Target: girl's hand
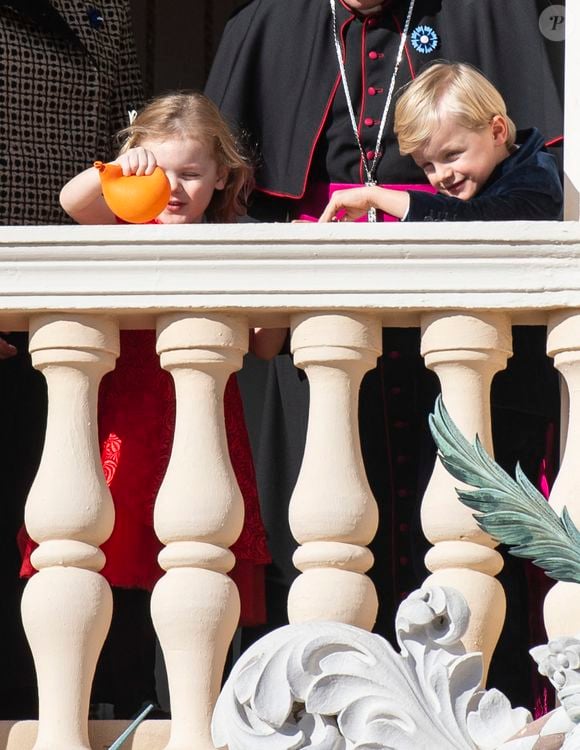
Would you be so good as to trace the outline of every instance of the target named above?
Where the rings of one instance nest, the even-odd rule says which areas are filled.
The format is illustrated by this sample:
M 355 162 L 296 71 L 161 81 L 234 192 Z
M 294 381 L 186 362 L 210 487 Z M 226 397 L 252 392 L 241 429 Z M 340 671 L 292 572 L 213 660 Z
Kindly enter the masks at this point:
M 331 197 L 329 202 L 319 219 L 319 222 L 342 221 L 354 221 L 367 214 L 370 208 L 376 207 L 373 201 L 373 195 L 372 188 L 364 187 L 335 191 Z
M 258 357 L 265 360 L 270 360 L 280 352 L 284 344 L 288 334 L 288 329 L 284 328 L 255 328 L 250 330 L 250 341 L 249 350 Z
M 153 152 L 140 146 L 130 149 L 117 157 L 114 163 L 118 164 L 122 168 L 124 176 L 137 175 L 150 175 L 155 169 L 157 165 L 156 159 Z

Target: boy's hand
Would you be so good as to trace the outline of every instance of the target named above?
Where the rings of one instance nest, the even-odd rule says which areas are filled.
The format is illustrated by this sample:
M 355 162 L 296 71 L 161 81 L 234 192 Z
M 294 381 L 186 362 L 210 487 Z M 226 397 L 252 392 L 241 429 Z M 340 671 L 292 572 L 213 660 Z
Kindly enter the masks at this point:
M 7 341 L 0 337 L 0 359 L 7 359 L 17 354 L 17 350 L 15 346 L 7 342 Z
M 140 146 L 132 148 L 117 157 L 114 163 L 118 164 L 122 168 L 124 176 L 136 175 L 139 176 L 152 174 L 157 165 L 156 159 L 153 153 L 147 149 Z
M 358 188 L 336 191 L 331 197 L 329 203 L 319 219 L 320 222 L 339 221 L 354 221 L 367 214 L 370 209 L 375 208 L 402 220 L 408 213 L 410 202 L 410 195 L 409 191 L 389 189 L 378 186 L 366 186 Z
M 372 192 L 366 187 L 362 187 L 335 191 L 331 197 L 329 202 L 319 219 L 319 222 L 342 221 L 353 221 L 367 214 L 370 208 L 374 207 L 372 200 Z

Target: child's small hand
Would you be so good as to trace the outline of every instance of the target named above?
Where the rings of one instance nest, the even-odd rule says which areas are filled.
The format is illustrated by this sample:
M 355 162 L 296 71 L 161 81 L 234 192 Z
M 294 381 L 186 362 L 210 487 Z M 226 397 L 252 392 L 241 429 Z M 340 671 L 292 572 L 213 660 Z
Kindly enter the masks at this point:
M 407 215 L 410 204 L 410 192 L 403 190 L 393 190 L 376 185 L 337 191 L 333 193 L 327 206 L 319 219 L 320 222 L 341 221 L 354 221 L 367 214 L 371 208 L 377 209 L 385 213 L 401 219 Z
M 15 346 L 7 342 L 7 341 L 0 337 L 0 359 L 7 359 L 17 354 L 17 350 Z
M 259 358 L 267 360 L 271 359 L 281 351 L 288 334 L 288 328 L 255 328 L 250 330 L 250 343 L 249 350 Z
M 372 198 L 373 194 L 368 187 L 357 188 L 335 191 L 331 197 L 329 202 L 319 219 L 319 222 L 342 221 L 353 221 L 365 215 L 374 205 Z
M 117 157 L 115 161 L 122 168 L 124 176 L 137 175 L 137 176 L 146 175 L 150 175 L 155 169 L 157 165 L 156 159 L 153 152 L 140 146 L 132 148 Z

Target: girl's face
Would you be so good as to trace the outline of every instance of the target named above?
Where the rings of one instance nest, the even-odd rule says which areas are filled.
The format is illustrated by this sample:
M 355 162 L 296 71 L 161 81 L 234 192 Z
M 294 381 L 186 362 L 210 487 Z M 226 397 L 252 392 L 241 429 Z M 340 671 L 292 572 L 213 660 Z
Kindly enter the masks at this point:
M 227 169 L 219 167 L 213 156 L 205 145 L 197 140 L 177 138 L 163 141 L 146 140 L 138 144 L 154 153 L 158 165 L 163 169 L 169 181 L 171 189 L 171 195 L 167 208 L 157 217 L 162 224 L 187 224 L 200 222 L 212 198 L 214 191 L 223 189 L 227 179 Z

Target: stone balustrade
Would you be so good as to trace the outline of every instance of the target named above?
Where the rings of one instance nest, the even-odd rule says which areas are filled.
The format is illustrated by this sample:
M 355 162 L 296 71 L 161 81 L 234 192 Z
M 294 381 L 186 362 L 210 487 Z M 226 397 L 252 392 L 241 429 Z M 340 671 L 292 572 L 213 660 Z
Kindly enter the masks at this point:
M 42 462 L 26 507 L 27 530 L 39 545 L 31 561 L 40 572 L 28 582 L 23 601 L 24 623 L 37 667 L 40 713 L 35 750 L 89 750 L 87 713 L 91 680 L 111 616 L 111 591 L 99 572 L 105 561 L 99 548 L 111 531 L 114 511 L 99 463 L 96 428 L 98 382 L 115 365 L 119 328 L 157 328 L 157 353 L 175 381 L 177 413 L 171 461 L 155 507 L 155 530 L 164 547 L 159 562 L 165 571 L 152 596 L 152 614 L 167 665 L 172 709 L 171 731 L 148 744 L 146 727 L 133 747 L 212 750 L 209 721 L 218 692 L 225 656 L 239 617 L 239 596 L 228 574 L 235 560 L 229 549 L 242 528 L 243 508 L 224 443 L 223 392 L 228 375 L 241 366 L 251 326 L 290 326 L 295 364 L 305 370 L 312 389 L 305 456 L 290 508 L 290 525 L 299 545 L 293 562 L 301 572 L 290 592 L 289 613 L 292 622 L 331 619 L 372 629 L 378 600 L 367 572 L 373 561 L 368 548 L 379 516 L 362 467 L 356 416 L 359 383 L 379 355 L 381 326 L 420 326 L 425 364 L 437 373 L 449 412 L 468 437 L 477 434 L 492 451 L 489 396 L 492 376 L 505 366 L 510 353 L 512 324 L 549 325 L 548 350 L 567 382 L 570 398 L 568 443 L 553 502 L 578 514 L 575 467 L 579 428 L 578 371 L 580 331 L 580 223 L 568 222 L 461 225 L 263 225 L 172 227 L 0 228 L 0 330 L 29 330 L 33 362 L 46 376 L 49 390 L 48 426 Z M 488 663 L 503 622 L 504 594 L 496 578 L 503 559 L 454 495 L 454 483 L 438 464 L 425 496 L 421 519 L 432 546 L 425 560 L 435 582 L 460 589 L 473 610 L 463 641 L 469 650 L 482 650 Z M 550 597 L 551 636 L 580 631 L 580 597 L 574 590 Z M 19 750 L 33 746 L 20 739 Z

